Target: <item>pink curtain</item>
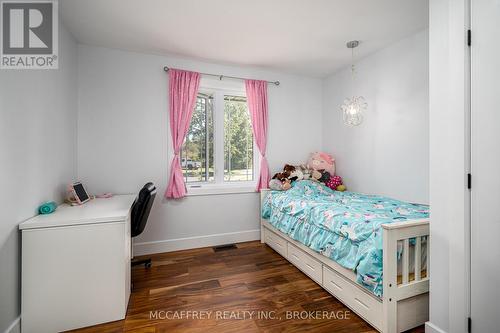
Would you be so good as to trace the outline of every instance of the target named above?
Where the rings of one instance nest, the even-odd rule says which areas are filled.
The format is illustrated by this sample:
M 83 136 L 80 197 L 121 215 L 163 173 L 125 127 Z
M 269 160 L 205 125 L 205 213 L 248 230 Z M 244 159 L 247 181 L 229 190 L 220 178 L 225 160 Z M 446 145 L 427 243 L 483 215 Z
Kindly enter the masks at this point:
M 259 191 L 263 188 L 268 188 L 269 176 L 269 169 L 266 157 L 267 130 L 268 116 L 267 81 L 249 80 L 245 80 L 247 100 L 251 118 L 254 138 L 257 146 L 261 154 L 260 174 L 256 190 Z
M 200 74 L 195 72 L 186 71 L 173 69 L 169 69 L 169 115 L 172 140 L 174 151 L 174 156 L 172 161 L 168 186 L 165 193 L 165 198 L 183 198 L 186 194 L 186 187 L 184 181 L 179 157 L 180 151 L 188 130 L 195 104 L 200 80 Z

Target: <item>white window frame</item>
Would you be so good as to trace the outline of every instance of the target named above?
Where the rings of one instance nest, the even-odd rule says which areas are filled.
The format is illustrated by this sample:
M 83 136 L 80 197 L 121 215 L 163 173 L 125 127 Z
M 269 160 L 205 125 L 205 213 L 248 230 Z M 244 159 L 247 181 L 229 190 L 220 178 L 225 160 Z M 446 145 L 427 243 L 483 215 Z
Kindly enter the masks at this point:
M 224 181 L 224 96 L 226 95 L 246 97 L 246 93 L 242 82 L 231 82 L 202 78 L 199 89 L 199 93 L 209 94 L 213 95 L 213 110 L 214 132 L 214 181 L 208 182 L 196 182 L 186 183 L 187 193 L 188 196 L 229 194 L 256 192 L 257 181 L 260 175 L 260 169 L 261 155 L 253 139 L 253 172 L 254 176 L 252 181 Z M 169 160 L 173 159 L 173 153 L 171 148 L 169 148 Z

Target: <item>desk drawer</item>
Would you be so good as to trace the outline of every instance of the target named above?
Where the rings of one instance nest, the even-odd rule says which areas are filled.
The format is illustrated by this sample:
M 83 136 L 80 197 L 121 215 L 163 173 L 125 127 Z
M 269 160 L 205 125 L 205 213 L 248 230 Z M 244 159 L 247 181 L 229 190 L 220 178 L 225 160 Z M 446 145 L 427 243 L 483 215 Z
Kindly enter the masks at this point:
M 287 241 L 283 238 L 274 233 L 265 227 L 265 243 L 267 244 L 284 257 L 287 258 Z
M 292 244 L 288 242 L 288 260 L 310 277 L 315 281 L 320 284 L 322 283 L 322 264 L 318 261 L 309 255 Z
M 349 281 L 336 272 L 324 266 L 323 269 L 323 287 L 362 317 L 375 327 L 380 329 L 382 326 L 382 303 L 353 284 L 356 282 Z

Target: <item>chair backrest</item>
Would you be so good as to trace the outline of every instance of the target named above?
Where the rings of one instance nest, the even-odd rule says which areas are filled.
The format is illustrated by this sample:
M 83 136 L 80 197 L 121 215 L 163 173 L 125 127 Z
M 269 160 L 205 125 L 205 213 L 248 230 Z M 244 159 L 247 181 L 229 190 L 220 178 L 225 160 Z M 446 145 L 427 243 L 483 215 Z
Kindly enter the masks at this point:
M 141 189 L 131 208 L 131 236 L 135 237 L 142 233 L 147 223 L 150 212 L 156 193 L 156 189 L 153 183 L 149 182 Z

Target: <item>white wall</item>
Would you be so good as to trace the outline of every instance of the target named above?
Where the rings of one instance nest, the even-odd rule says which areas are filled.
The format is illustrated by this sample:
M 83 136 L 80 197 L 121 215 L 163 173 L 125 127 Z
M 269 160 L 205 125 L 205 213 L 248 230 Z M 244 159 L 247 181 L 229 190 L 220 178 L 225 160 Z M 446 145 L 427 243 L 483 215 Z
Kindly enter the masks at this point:
M 350 190 L 368 193 L 375 193 L 413 202 L 429 203 L 429 109 L 428 84 L 428 31 L 425 30 L 408 37 L 357 62 L 356 84 L 355 93 L 364 96 L 369 106 L 364 121 L 360 126 L 352 128 L 343 124 L 340 106 L 345 98 L 351 96 L 351 73 L 349 67 L 327 78 L 324 83 L 323 92 L 323 149 L 333 154 L 336 160 L 337 174 L 343 177 L 345 183 Z
M 467 129 L 468 125 L 467 68 L 468 64 L 466 38 L 466 28 L 468 20 L 467 6 L 468 0 L 435 0 L 430 2 L 430 161 L 430 196 L 431 216 L 430 231 L 431 235 L 430 260 L 430 322 L 426 325 L 427 332 L 445 332 L 462 333 L 467 331 L 468 303 L 468 278 L 467 274 L 468 248 L 470 241 L 468 218 L 469 214 L 470 194 L 466 187 L 466 175 L 469 170 L 469 161 Z
M 77 93 L 77 46 L 71 35 L 61 26 L 59 32 L 59 44 L 60 70 L 0 70 L 0 183 L 2 187 L 0 198 L 2 209 L 0 224 L 0 332 L 4 331 L 20 314 L 20 235 L 17 226 L 20 222 L 36 214 L 36 209 L 42 202 L 50 200 L 62 201 L 65 185 L 72 181 L 76 175 L 76 153 L 77 107 L 76 103 Z
M 308 153 L 321 148 L 321 80 L 289 75 L 245 67 L 225 66 L 171 57 L 144 54 L 80 45 L 79 52 L 78 170 L 79 177 L 93 193 L 108 191 L 116 193 L 136 193 L 145 182 L 153 181 L 159 189 L 159 195 L 156 200 L 146 229 L 136 242 L 160 241 L 153 246 L 135 246 L 138 253 L 175 249 L 179 246 L 193 246 L 257 238 L 259 234 L 258 197 L 257 193 L 188 197 L 182 200 L 165 202 L 162 197 L 167 181 L 169 161 L 166 156 L 170 139 L 168 135 L 167 75 L 163 70 L 164 66 L 186 69 L 203 72 L 281 81 L 280 87 L 269 85 L 269 119 L 268 158 L 272 173 L 282 167 L 284 162 L 300 163 L 306 160 Z M 187 237 L 196 237 L 189 242 L 163 242 Z M 206 236 L 225 233 L 237 233 L 220 238 Z

